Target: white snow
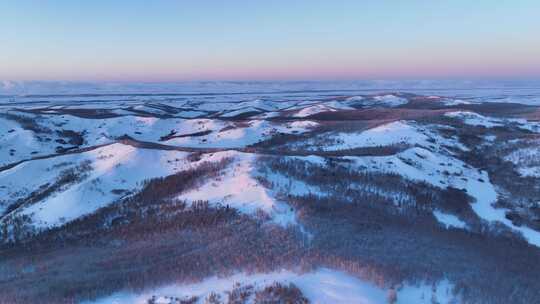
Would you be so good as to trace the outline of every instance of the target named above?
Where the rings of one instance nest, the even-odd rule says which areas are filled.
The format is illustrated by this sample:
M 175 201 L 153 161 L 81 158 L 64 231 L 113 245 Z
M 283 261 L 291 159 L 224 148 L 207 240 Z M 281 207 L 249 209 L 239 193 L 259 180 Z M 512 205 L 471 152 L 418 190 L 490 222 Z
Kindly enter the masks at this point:
M 296 103 L 289 101 L 283 101 L 265 100 L 257 98 L 252 100 L 247 100 L 239 102 L 203 102 L 196 104 L 191 104 L 199 110 L 206 111 L 219 111 L 230 110 L 234 111 L 241 110 L 248 108 L 253 109 L 259 111 L 277 111 L 281 109 L 289 107 Z
M 327 151 L 349 149 L 360 147 L 364 147 L 385 146 L 403 143 L 416 142 L 426 142 L 428 138 L 425 134 L 419 133 L 417 129 L 402 121 L 398 121 L 376 127 L 360 133 L 339 133 L 331 138 L 339 143 L 335 145 L 325 147 Z
M 156 114 L 164 114 L 163 110 L 157 109 L 140 100 L 83 103 L 95 97 L 75 97 L 79 102 L 71 102 L 72 97 L 53 97 L 51 104 L 59 103 L 47 110 L 43 124 L 52 129 L 73 130 L 84 134 L 85 146 L 111 143 L 114 138 L 126 134 L 142 141 L 160 142 L 160 138 L 172 131 L 182 135 L 204 131 L 212 131 L 208 135 L 174 138 L 162 143 L 181 147 L 214 148 L 241 148 L 272 137 L 278 133 L 301 133 L 317 126 L 317 122 L 302 120 L 278 123 L 256 119 L 237 124 L 232 122 L 209 119 L 187 119 L 211 113 L 228 117 L 251 111 L 272 111 L 256 116 L 261 118 L 279 116 L 282 110 L 294 110 L 294 117 L 304 118 L 318 113 L 352 109 L 350 104 L 361 104 L 367 106 L 398 106 L 408 103 L 407 99 L 392 94 L 349 97 L 343 101 L 299 101 L 310 94 L 304 93 L 292 98 L 298 101 L 277 102 L 254 96 L 238 103 L 235 96 L 223 96 L 217 101 L 207 97 L 188 98 L 184 101 L 174 101 L 173 106 L 186 108 L 177 115 L 184 118 L 159 119 L 154 117 L 141 117 L 129 111 L 128 107 Z M 27 162 L 0 173 L 0 213 L 17 200 L 25 197 L 43 185 L 54 183 L 63 168 L 72 168 L 86 161 L 90 162 L 91 170 L 83 181 L 68 185 L 37 203 L 19 208 L 18 213 L 31 216 L 37 228 L 56 226 L 92 212 L 122 197 L 116 190 L 136 191 L 143 180 L 171 174 L 195 164 L 187 163 L 184 152 L 137 149 L 119 143 L 87 152 Z M 300 143 L 308 149 L 320 148 L 327 151 L 405 144 L 415 147 L 393 156 L 351 158 L 359 169 L 397 173 L 412 180 L 420 180 L 442 188 L 450 186 L 466 190 L 476 200 L 471 206 L 481 219 L 491 222 L 499 222 L 520 233 L 532 244 L 540 247 L 540 233 L 524 226 L 518 227 L 505 217 L 505 210 L 492 207 L 497 198 L 497 193 L 486 172 L 469 167 L 440 147 L 445 145 L 467 149 L 456 140 L 444 138 L 427 126 L 405 121 L 396 121 L 360 132 L 323 133 L 320 138 Z M 203 155 L 203 160 L 216 161 L 230 155 L 236 158 L 230 168 L 218 179 L 210 181 L 180 196 L 190 201 L 209 200 L 211 204 L 227 204 L 247 214 L 255 214 L 259 209 L 270 215 L 275 222 L 285 225 L 294 223 L 294 212 L 276 196 L 280 193 L 303 195 L 311 193 L 322 195 L 319 188 L 283 175 L 271 174 L 267 177 L 274 185 L 274 189 L 268 189 L 256 179 L 256 156 L 229 151 Z M 54 154 L 56 134 L 48 134 L 53 141 L 39 141 L 33 132 L 24 129 L 16 122 L 0 117 L 0 166 L 38 155 Z M 488 117 L 469 111 L 457 111 L 445 114 L 472 126 L 497 127 L 511 124 L 523 129 L 540 133 L 540 123 L 519 119 L 507 119 Z M 505 158 L 515 163 L 521 176 L 540 177 L 540 166 L 523 160 L 540 158 L 539 149 L 532 147 L 515 151 Z M 64 109 L 107 109 L 127 116 L 103 119 L 88 119 L 67 115 L 52 115 Z M 466 224 L 456 216 L 436 210 L 433 214 L 444 226 L 465 228 Z M 447 105 L 456 105 L 474 102 L 457 98 L 442 100 Z M 325 166 L 324 157 L 308 156 L 304 160 Z M 12 88 L 15 83 L 5 83 L 5 88 Z M 486 140 L 494 140 L 494 136 L 485 136 Z M 33 115 L 18 113 L 29 118 Z M 98 97 L 106 101 L 111 97 Z M 276 95 L 276 100 L 285 95 Z M 25 108 L 38 108 L 30 105 Z
M 317 126 L 319 124 L 316 122 L 307 120 L 303 120 L 301 121 L 296 121 L 292 122 L 287 125 L 288 128 L 293 128 L 293 129 L 298 131 L 302 131 L 306 129 L 312 128 Z
M 260 110 L 256 108 L 252 107 L 245 107 L 245 108 L 234 110 L 221 115 L 219 116 L 224 117 L 234 117 L 245 113 L 256 112 L 260 112 Z
M 451 186 L 458 189 L 463 189 L 476 200 L 471 206 L 473 210 L 479 217 L 489 222 L 496 221 L 523 235 L 529 243 L 540 247 L 540 232 L 534 230 L 524 226 L 516 226 L 506 218 L 504 209 L 495 208 L 491 205 L 496 202 L 498 196 L 494 186 L 490 182 L 487 172 L 472 168 L 456 158 L 437 152 L 433 152 L 420 147 L 413 147 L 396 155 L 388 156 L 360 157 L 344 157 L 354 161 L 359 168 L 379 172 L 387 172 L 396 173 L 411 180 L 424 181 L 437 187 L 444 188 Z
M 337 151 L 365 147 L 371 147 L 388 146 L 401 144 L 408 145 L 416 145 L 436 148 L 445 145 L 454 146 L 466 151 L 466 148 L 455 139 L 444 138 L 428 127 L 423 127 L 407 121 L 397 121 L 385 124 L 360 132 L 354 132 L 324 133 L 299 144 L 302 148 L 312 150 Z
M 515 125 L 519 128 L 533 132 L 540 133 L 540 123 L 536 122 L 528 121 L 526 119 L 514 118 L 499 118 L 487 117 L 474 112 L 464 111 L 455 111 L 444 114 L 448 117 L 460 119 L 466 124 L 474 126 L 482 126 L 488 128 L 498 127 L 508 125 Z
M 303 196 L 312 194 L 319 196 L 326 196 L 327 194 L 321 190 L 318 186 L 313 186 L 289 176 L 285 176 L 279 173 L 271 172 L 272 173 L 258 174 L 271 183 L 271 193 L 276 196 L 283 195 L 290 195 Z
M 44 125 L 54 130 L 56 125 L 61 125 L 62 129 L 75 131 L 84 134 L 85 142 L 82 146 L 96 145 L 110 143 L 116 138 L 124 135 L 128 135 L 138 140 L 187 147 L 238 148 L 247 146 L 269 138 L 279 133 L 304 133 L 318 124 L 310 121 L 300 121 L 276 123 L 263 120 L 254 120 L 238 123 L 209 119 L 184 119 L 180 118 L 160 119 L 152 117 L 126 116 L 104 119 L 87 119 L 75 117 L 68 115 L 57 115 L 46 118 Z M 50 143 L 46 144 L 36 141 L 34 135 L 31 131 L 26 131 L 7 120 L 0 120 L 0 147 L 0 156 L 5 156 L 0 163 L 5 159 L 5 164 L 32 157 L 31 152 L 35 150 L 43 154 L 53 154 L 56 143 Z M 162 137 L 168 135 L 172 131 L 177 135 L 183 135 L 207 131 L 212 132 L 203 136 L 190 136 L 174 138 L 161 142 Z M 15 157 L 9 158 L 9 151 L 10 147 L 15 147 L 17 151 Z M 16 131 L 8 133 L 12 128 Z
M 344 102 L 334 100 L 330 101 L 314 103 L 313 101 L 306 101 L 299 104 L 295 106 L 290 108 L 290 110 L 298 110 L 292 117 L 302 118 L 306 117 L 320 113 L 327 112 L 335 112 L 339 110 L 355 110 L 348 105 L 348 99 Z
M 17 122 L 6 119 L 0 117 L 0 166 L 6 165 L 20 160 L 29 158 L 33 156 L 33 152 L 41 155 L 46 154 L 54 153 L 55 147 L 54 143 L 42 142 L 38 141 L 33 132 L 22 128 Z
M 400 97 L 390 94 L 389 95 L 375 96 L 373 98 L 376 102 L 370 105 L 384 105 L 392 107 L 394 107 L 408 103 L 408 99 Z
M 466 223 L 459 219 L 457 216 L 436 210 L 432 212 L 436 218 L 439 222 L 447 227 L 464 228 L 466 227 Z
M 281 124 L 276 124 L 262 120 L 252 120 L 240 125 L 229 125 L 233 128 L 224 129 L 224 128 L 205 128 L 208 130 L 215 130 L 211 133 L 203 136 L 175 138 L 166 141 L 167 144 L 185 147 L 198 147 L 221 148 L 238 148 L 247 146 L 272 137 L 278 133 L 299 133 L 306 132 L 317 124 L 310 122 L 292 122 Z
M 274 111 L 282 109 L 290 106 L 294 104 L 293 102 L 287 101 L 277 101 L 258 99 L 254 99 L 256 100 L 246 101 L 236 104 L 231 108 L 236 109 L 242 109 L 248 107 L 250 107 L 266 111 Z
M 534 177 L 540 177 L 540 141 L 536 142 L 533 142 L 530 147 L 518 149 L 514 151 L 505 157 L 505 161 L 506 160 L 510 161 L 516 165 L 519 173 L 523 176 Z
M 317 105 L 309 106 L 304 108 L 300 110 L 295 114 L 292 116 L 301 118 L 306 117 L 320 113 L 327 112 L 333 112 L 338 111 L 335 109 L 330 107 L 323 104 L 319 104 Z
M 348 103 L 352 103 L 362 101 L 366 98 L 363 96 L 350 96 L 352 97 L 348 97 L 345 101 Z
M 260 114 L 252 117 L 255 119 L 267 119 L 277 117 L 278 117 L 282 114 L 279 112 L 268 112 Z
M 384 94 L 386 95 L 362 96 L 353 96 L 346 99 L 345 103 L 349 105 L 355 104 L 360 105 L 374 107 L 384 106 L 389 107 L 396 107 L 408 103 L 408 99 L 391 94 Z
M 445 116 L 453 118 L 461 119 L 465 123 L 469 125 L 478 126 L 482 126 L 488 128 L 490 128 L 504 125 L 498 119 L 489 118 L 473 112 L 463 111 L 456 111 L 454 112 L 450 112 L 445 114 Z
M 355 109 L 351 107 L 345 103 L 339 102 L 341 101 L 337 101 L 333 100 L 335 101 L 324 102 L 323 104 L 328 107 L 330 107 L 334 109 L 345 110 L 353 110 Z
M 462 105 L 471 104 L 471 102 L 469 101 L 458 99 L 443 99 L 442 101 L 444 105 L 449 106 Z
M 202 185 L 194 189 L 180 195 L 179 198 L 191 202 L 202 200 L 207 200 L 212 205 L 216 205 L 229 206 L 247 214 L 255 214 L 260 210 L 271 216 L 276 223 L 283 225 L 291 224 L 295 222 L 295 214 L 286 203 L 280 202 L 273 197 L 268 189 L 261 185 L 255 177 L 256 174 L 254 166 L 257 156 L 253 154 L 234 152 L 226 152 L 228 156 L 232 156 L 236 159 L 225 171 L 221 177 L 208 181 Z M 223 152 L 213 154 L 218 155 Z
M 506 119 L 506 121 L 510 123 L 517 124 L 518 127 L 522 129 L 537 133 L 540 133 L 540 122 L 529 121 L 525 119 L 518 118 L 516 119 Z
M 185 152 L 140 149 L 120 144 L 114 144 L 80 154 L 65 155 L 49 159 L 36 160 L 22 164 L 11 169 L 0 173 L 0 185 L 5 185 L 0 190 L 0 196 L 11 199 L 4 202 L 4 207 L 18 198 L 22 198 L 42 185 L 54 183 L 63 167 L 73 167 L 86 161 L 90 162 L 91 169 L 87 177 L 75 184 L 64 187 L 57 192 L 36 203 L 17 211 L 31 216 L 34 224 L 37 228 L 57 226 L 86 214 L 91 213 L 121 197 L 123 195 L 114 191 L 119 189 L 129 191 L 138 189 L 142 181 L 152 178 L 169 175 L 186 168 L 192 164 L 184 158 L 189 154 Z
M 223 301 L 227 299 L 226 292 L 232 290 L 238 282 L 242 286 L 252 285 L 255 290 L 260 290 L 276 282 L 287 284 L 291 283 L 297 286 L 312 304 L 387 304 L 388 291 L 369 282 L 361 280 L 346 273 L 325 268 L 321 268 L 316 271 L 300 274 L 285 270 L 269 273 L 249 274 L 241 273 L 228 277 L 221 278 L 215 277 L 209 278 L 199 283 L 181 285 L 175 284 L 137 294 L 129 291 L 121 292 L 93 302 L 86 302 L 86 304 L 122 304 L 126 303 L 143 304 L 154 295 L 165 302 L 167 298 L 176 297 L 184 299 L 194 296 L 200 297 L 198 303 L 204 303 L 205 298 L 212 293 L 219 295 Z M 442 304 L 456 303 L 459 299 L 451 293 L 453 286 L 447 281 L 442 281 L 434 286 L 426 284 L 412 285 L 406 284 L 397 290 L 397 304 L 430 304 L 434 300 Z M 253 299 L 249 299 L 248 303 L 252 303 Z
M 323 157 L 315 155 L 310 155 L 308 156 L 293 156 L 290 158 L 298 159 L 303 161 L 310 162 L 316 165 L 321 166 L 325 166 L 326 164 L 326 159 Z
M 179 134 L 186 134 L 209 130 L 219 130 L 227 125 L 223 122 L 207 119 L 183 119 L 179 118 L 169 119 L 159 119 L 146 117 L 132 116 L 125 116 L 98 120 L 94 119 L 90 119 L 78 118 L 67 115 L 63 116 L 56 116 L 49 119 L 50 125 L 61 123 L 63 124 L 63 129 L 81 132 L 85 132 L 85 139 L 91 145 L 111 142 L 115 138 L 126 134 L 134 138 L 145 141 L 158 142 L 161 136 L 167 135 L 172 129 Z

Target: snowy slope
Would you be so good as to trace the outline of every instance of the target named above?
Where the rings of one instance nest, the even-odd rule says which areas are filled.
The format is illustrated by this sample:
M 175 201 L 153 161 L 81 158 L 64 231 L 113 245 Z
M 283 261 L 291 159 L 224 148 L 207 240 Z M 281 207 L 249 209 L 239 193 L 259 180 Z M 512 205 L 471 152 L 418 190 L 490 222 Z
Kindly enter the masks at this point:
M 462 120 L 466 124 L 474 126 L 480 126 L 488 128 L 501 127 L 507 125 L 516 125 L 518 128 L 534 132 L 540 133 L 540 123 L 528 121 L 524 119 L 506 118 L 499 118 L 487 117 L 474 112 L 464 111 L 455 111 L 444 114 L 445 116 Z
M 466 223 L 459 219 L 457 216 L 436 210 L 433 213 L 437 220 L 446 227 L 464 228 L 466 227 Z
M 188 153 L 183 152 L 140 149 L 120 144 L 114 144 L 83 153 L 56 157 L 51 159 L 37 160 L 20 165 L 0 173 L 0 184 L 5 186 L 0 189 L 0 196 L 12 198 L 3 204 L 5 208 L 17 198 L 23 198 L 34 190 L 48 184 L 52 184 L 57 178 L 61 167 L 73 167 L 84 162 L 88 162 L 91 168 L 87 175 L 81 180 L 60 189 L 36 203 L 17 210 L 18 213 L 31 216 L 34 226 L 38 228 L 57 226 L 86 214 L 90 213 L 139 188 L 143 181 L 151 178 L 169 175 L 189 167 L 190 163 L 184 159 Z
M 390 145 L 412 143 L 418 143 L 427 144 L 428 137 L 424 134 L 420 132 L 414 127 L 403 121 L 399 121 L 379 126 L 360 133 L 339 133 L 328 138 L 332 141 L 338 142 L 337 144 L 323 147 L 326 151 L 331 151 L 364 147 L 386 146 Z
M 345 157 L 354 161 L 357 167 L 361 169 L 379 172 L 390 172 L 399 174 L 408 179 L 426 182 L 440 188 L 451 186 L 458 189 L 463 189 L 477 201 L 472 204 L 472 209 L 481 218 L 489 222 L 496 221 L 523 235 L 529 243 L 540 247 L 540 232 L 534 230 L 524 226 L 515 226 L 510 220 L 505 217 L 506 210 L 493 207 L 498 195 L 494 186 L 490 182 L 487 172 L 473 168 L 456 158 L 419 147 L 414 147 L 396 155 L 388 156 L 364 157 Z
M 237 125 L 232 124 L 229 128 L 220 128 L 214 127 L 210 129 L 215 131 L 203 136 L 175 138 L 165 141 L 166 144 L 184 147 L 228 148 L 233 148 L 244 147 L 261 141 L 270 138 L 278 133 L 284 133 L 288 134 L 305 132 L 316 125 L 316 123 L 307 121 L 305 122 L 290 122 L 282 124 L 276 124 L 262 120 L 253 120 Z
M 239 109 L 224 113 L 226 114 L 224 114 L 219 115 L 222 117 L 233 117 L 248 113 L 256 113 L 260 112 L 260 110 L 254 107 L 248 107 L 240 109 Z
M 161 119 L 153 117 L 127 116 L 103 119 L 88 119 L 75 117 L 67 115 L 51 116 L 44 124 L 52 129 L 61 124 L 63 130 L 70 130 L 75 131 L 83 135 L 85 142 L 83 146 L 103 144 L 112 142 L 116 138 L 124 135 L 128 135 L 138 140 L 153 142 L 157 142 L 184 147 L 202 147 L 225 148 L 243 147 L 271 137 L 277 133 L 297 133 L 306 132 L 317 124 L 309 121 L 295 122 L 274 123 L 263 120 L 253 120 L 240 123 L 211 119 L 183 119 L 179 118 Z M 22 139 L 30 141 L 27 145 L 31 147 L 36 146 L 30 133 Z M 12 145 L 24 146 L 21 142 Z M 199 135 L 200 132 L 207 132 L 209 134 Z M 162 141 L 169 134 L 169 139 Z M 9 125 L 4 128 L 11 128 Z
M 234 157 L 234 161 L 219 178 L 207 182 L 201 186 L 180 195 L 178 198 L 192 202 L 202 200 L 207 200 L 212 205 L 216 205 L 229 206 L 247 214 L 256 214 L 259 210 L 271 216 L 274 221 L 282 225 L 286 225 L 294 223 L 294 213 L 286 203 L 279 201 L 273 197 L 268 189 L 262 185 L 255 177 L 255 167 L 257 160 L 257 156 L 252 154 L 229 151 L 227 152 L 214 153 L 213 158 L 228 157 Z
M 374 102 L 364 102 L 364 104 L 369 105 L 373 105 L 377 106 L 381 105 L 385 106 L 394 107 L 402 105 L 408 103 L 408 101 L 406 98 L 400 97 L 390 94 L 388 95 L 374 96 L 373 98 Z
M 357 106 L 368 107 L 395 107 L 409 103 L 406 98 L 401 97 L 391 94 L 382 94 L 384 95 L 360 96 L 352 96 L 345 99 L 345 104 Z
M 130 292 L 123 292 L 92 302 L 86 302 L 86 304 L 121 304 L 128 303 L 141 304 L 145 303 L 153 296 L 163 304 L 173 304 L 173 298 L 186 299 L 195 296 L 200 299 L 195 303 L 204 303 L 205 299 L 212 293 L 217 294 L 223 300 L 229 299 L 226 292 L 231 290 L 236 286 L 253 286 L 256 291 L 277 282 L 284 284 L 294 283 L 311 303 L 318 304 L 387 304 L 388 291 L 373 284 L 356 278 L 345 273 L 325 268 L 322 268 L 312 272 L 300 274 L 285 270 L 263 274 L 247 274 L 241 273 L 230 277 L 222 278 L 213 277 L 198 283 L 186 285 L 171 285 L 137 294 Z M 438 303 L 443 304 L 455 303 L 460 300 L 453 297 L 452 292 L 453 287 L 445 280 L 434 286 L 424 284 L 403 286 L 396 291 L 397 304 L 407 304 L 411 303 L 424 304 Z M 253 303 L 252 296 L 247 303 Z
M 297 113 L 292 116 L 301 118 L 306 117 L 320 113 L 327 112 L 334 112 L 338 110 L 324 104 L 320 104 L 316 105 L 310 106 L 300 109 Z
M 397 145 L 419 145 L 425 147 L 431 147 L 439 149 L 444 145 L 456 147 L 465 150 L 466 148 L 455 139 L 449 138 L 444 138 L 428 127 L 420 126 L 408 121 L 397 121 L 378 126 L 361 132 L 345 132 L 322 134 L 301 143 L 303 147 L 312 150 L 336 151 L 343 150 L 366 147 L 373 147 Z
M 489 118 L 481 115 L 474 112 L 462 111 L 457 111 L 455 112 L 450 112 L 445 114 L 445 116 L 453 118 L 461 119 L 465 123 L 469 125 L 478 126 L 482 126 L 488 128 L 501 126 L 505 125 L 497 119 L 493 118 Z
M 531 147 L 518 149 L 514 151 L 505 157 L 506 160 L 510 161 L 516 165 L 519 173 L 523 176 L 534 177 L 540 177 L 540 142 L 537 141 L 532 143 Z
M 19 124 L 11 120 L 0 117 L 0 167 L 23 159 L 27 159 L 35 155 L 52 154 L 55 150 L 55 144 L 50 142 L 40 141 L 38 140 L 32 131 L 23 129 Z

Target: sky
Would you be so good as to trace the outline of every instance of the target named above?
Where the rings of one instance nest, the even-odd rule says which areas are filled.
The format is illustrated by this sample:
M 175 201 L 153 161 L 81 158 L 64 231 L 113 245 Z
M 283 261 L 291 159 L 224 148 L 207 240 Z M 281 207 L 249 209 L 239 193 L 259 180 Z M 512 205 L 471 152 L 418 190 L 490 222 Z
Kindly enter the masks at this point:
M 345 1 L 289 0 L 258 1 L 238 0 L 219 1 L 203 0 L 193 1 L 87 0 L 1 0 L 0 5 L 0 79 L 20 80 L 126 81 L 269 80 L 423 79 L 442 78 L 540 78 L 540 0 L 419 1 L 411 0 Z

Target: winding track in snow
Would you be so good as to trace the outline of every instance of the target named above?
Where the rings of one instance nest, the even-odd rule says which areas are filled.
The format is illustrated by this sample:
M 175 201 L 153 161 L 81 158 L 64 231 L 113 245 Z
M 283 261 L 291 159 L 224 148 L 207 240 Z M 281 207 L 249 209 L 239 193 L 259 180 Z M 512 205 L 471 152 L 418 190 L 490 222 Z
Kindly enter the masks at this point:
M 75 149 L 61 153 L 39 156 L 23 160 L 0 167 L 0 173 L 6 171 L 24 163 L 35 160 L 47 159 L 72 154 L 82 153 L 119 143 L 137 148 L 161 150 L 178 151 L 196 153 L 213 153 L 227 151 L 235 151 L 239 152 L 263 155 L 270 155 L 278 153 L 281 155 L 294 156 L 305 156 L 309 155 L 324 156 L 331 156 L 331 153 L 313 151 L 308 153 L 296 153 L 292 151 L 274 151 L 269 149 L 248 147 L 240 148 L 202 148 L 175 146 L 151 142 L 142 141 L 134 139 L 128 136 L 122 136 L 108 143 L 104 144 Z M 489 222 L 500 222 L 514 231 L 521 232 L 529 244 L 540 247 L 540 232 L 527 227 L 515 225 L 505 217 L 506 211 L 505 209 L 496 208 L 491 205 L 497 201 L 497 194 L 493 187 L 484 187 L 476 184 L 467 186 L 468 192 L 478 200 L 471 205 L 477 215 L 481 218 Z M 357 153 L 354 153 L 357 157 Z
M 275 150 L 256 147 L 244 147 L 236 148 L 232 147 L 228 148 L 215 148 L 207 147 L 201 148 L 170 145 L 153 142 L 137 140 L 128 136 L 122 136 L 104 144 L 72 149 L 64 152 L 38 156 L 22 160 L 2 166 L 0 168 L 0 172 L 6 171 L 24 163 L 35 160 L 49 159 L 66 155 L 83 153 L 111 145 L 119 143 L 131 146 L 137 148 L 159 150 L 176 151 L 196 153 L 212 153 L 228 151 L 233 151 L 264 155 L 273 155 L 277 154 L 285 156 L 308 156 L 312 155 L 325 157 L 326 156 L 348 156 L 348 154 L 337 151 L 307 151 L 309 152 Z M 354 151 L 350 155 L 359 156 L 368 156 L 373 154 L 371 153 L 363 154 L 358 151 Z M 399 151 L 393 151 L 391 154 L 397 153 Z

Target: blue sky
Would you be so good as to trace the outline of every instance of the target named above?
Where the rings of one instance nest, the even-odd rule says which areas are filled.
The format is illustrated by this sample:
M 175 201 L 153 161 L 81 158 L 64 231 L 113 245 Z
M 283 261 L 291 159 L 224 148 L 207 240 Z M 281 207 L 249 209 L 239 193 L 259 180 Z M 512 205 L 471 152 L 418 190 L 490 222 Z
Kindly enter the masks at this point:
M 373 79 L 416 78 L 540 77 L 539 1 L 241 1 L 80 1 L 46 1 L 7 0 L 0 2 L 0 79 L 29 80 L 88 80 L 141 81 L 219 80 Z

